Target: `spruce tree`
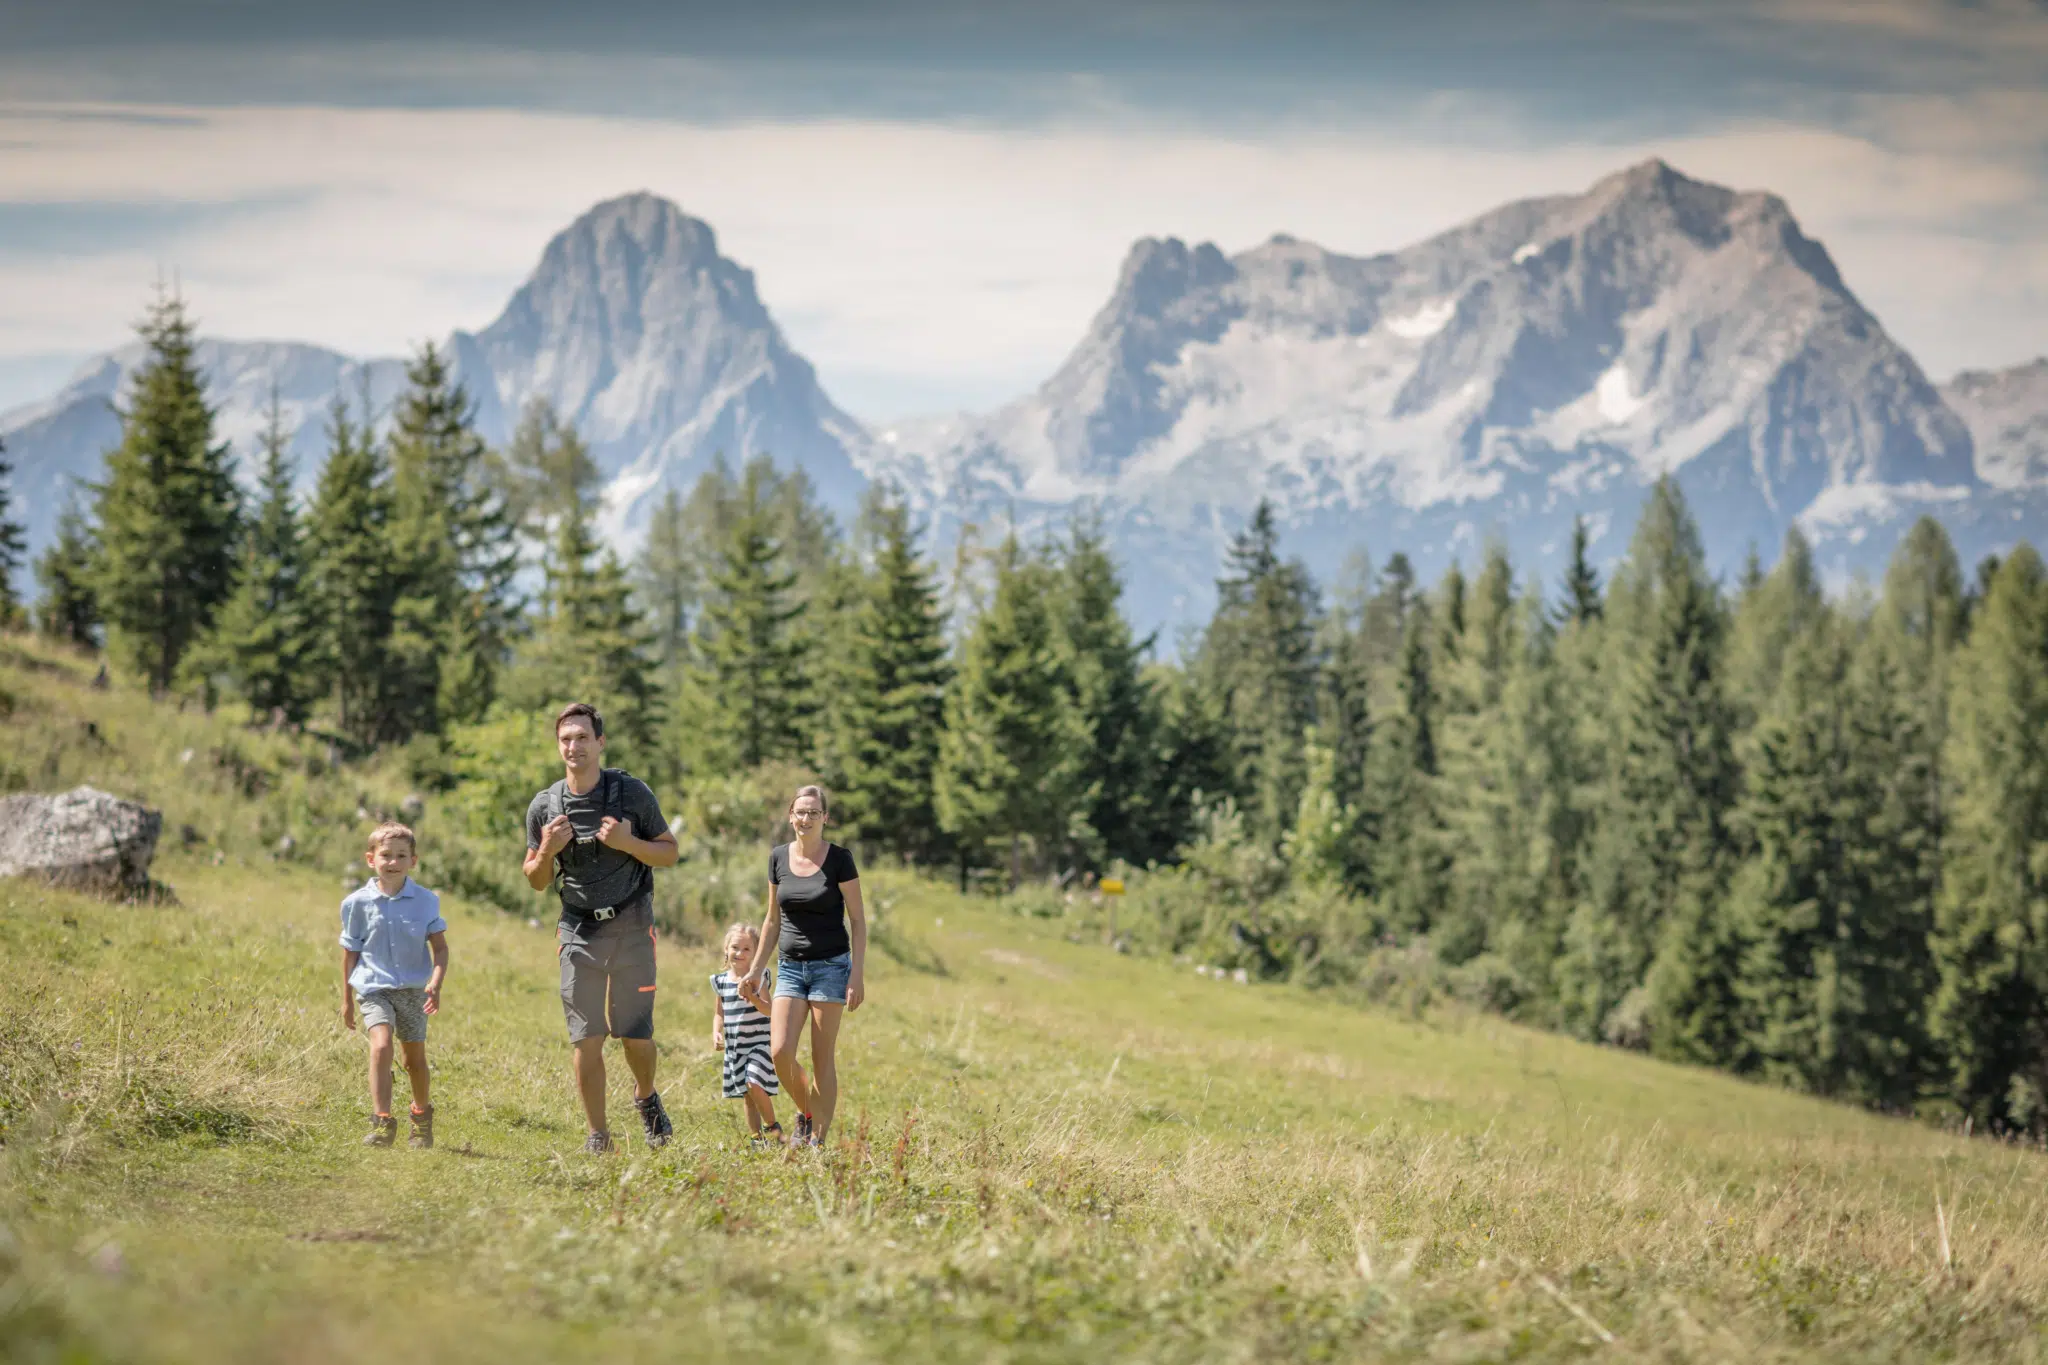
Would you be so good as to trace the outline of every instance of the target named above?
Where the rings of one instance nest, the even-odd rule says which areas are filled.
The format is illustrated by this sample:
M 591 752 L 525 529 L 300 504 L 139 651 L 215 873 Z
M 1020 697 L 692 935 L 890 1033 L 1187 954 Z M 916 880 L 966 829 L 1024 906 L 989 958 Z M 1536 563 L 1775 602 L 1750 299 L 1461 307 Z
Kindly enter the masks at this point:
M 1439 807 L 1439 700 L 1435 648 L 1442 638 L 1427 599 L 1413 597 L 1400 614 L 1401 625 L 1395 665 L 1368 752 L 1365 790 L 1366 817 L 1378 831 L 1370 866 L 1382 918 L 1400 931 L 1425 934 L 1441 919 L 1447 895 L 1447 870 Z
M 407 369 L 407 387 L 396 406 L 390 439 L 392 505 L 390 539 L 397 586 L 389 645 L 395 717 L 400 735 L 437 731 L 444 722 L 479 719 L 491 701 L 520 616 L 514 582 L 520 565 L 515 526 L 507 505 L 502 481 L 473 425 L 473 405 L 437 347 L 427 342 Z
M 1732 996 L 1736 947 L 1717 913 L 1727 854 L 1726 815 L 1736 793 L 1729 720 L 1720 689 L 1725 630 L 1723 605 L 1707 570 L 1698 530 L 1675 482 L 1666 477 L 1654 487 L 1608 599 L 1605 633 L 1612 659 L 1606 726 L 1609 751 L 1594 840 L 1587 859 L 1587 895 L 1574 912 L 1566 955 L 1560 962 L 1561 1009 L 1572 1026 L 1583 1033 L 1625 1036 L 1637 1026 L 1613 1011 L 1639 985 L 1648 992 L 1640 1012 L 1655 1047 L 1668 1055 L 1711 1060 L 1731 1041 L 1735 1024 Z
M 1217 582 L 1219 602 L 1203 641 L 1197 667 L 1204 685 L 1215 695 L 1228 725 L 1232 755 L 1232 790 L 1259 837 L 1274 849 L 1296 815 L 1303 776 L 1303 736 L 1315 717 L 1318 663 L 1315 650 L 1318 595 L 1303 566 L 1279 558 L 1277 524 L 1272 504 L 1263 500 L 1227 552 L 1225 575 Z
M 364 746 L 403 737 L 408 711 L 405 694 L 412 679 L 395 675 L 389 647 L 398 581 L 389 539 L 391 504 L 389 473 L 384 454 L 367 425 L 352 421 L 345 402 L 337 396 L 328 418 L 328 449 L 307 521 L 308 599 L 319 657 L 325 666 L 326 692 L 333 697 L 339 730 Z
M 1368 594 L 1353 607 L 1332 612 L 1324 623 L 1317 711 L 1318 742 L 1327 747 L 1332 796 L 1343 816 L 1343 828 L 1337 842 L 1342 864 L 1341 884 L 1357 895 L 1373 893 L 1373 854 L 1378 827 L 1364 787 L 1373 737 L 1375 711 L 1371 696 L 1373 683 L 1365 625 L 1370 601 Z
M 579 435 L 542 402 L 528 407 L 507 455 L 508 511 L 515 511 L 528 538 L 542 542 L 541 564 L 544 580 L 540 614 L 529 636 L 520 642 L 502 686 L 507 699 L 524 710 L 551 711 L 572 700 L 590 701 L 606 718 L 608 753 L 655 782 L 676 776 L 661 741 L 659 696 L 650 634 L 632 596 L 623 567 L 608 549 L 600 555 L 593 528 L 600 475 Z
M 695 637 L 691 712 L 687 718 L 694 766 L 701 771 L 751 768 L 771 759 L 804 759 L 809 749 L 806 721 L 812 709 L 812 661 L 804 601 L 797 593 L 799 577 L 773 530 L 773 509 L 761 501 L 762 486 L 750 481 L 743 504 L 718 550 Z
M 1924 748 L 1894 654 L 1869 632 L 1859 642 L 1829 613 L 1787 646 L 1778 690 L 1746 746 L 1747 789 L 1735 816 L 1756 851 L 1736 875 L 1729 895 L 1730 919 L 1744 946 L 1740 990 L 1744 1013 L 1745 1056 L 1770 1078 L 1795 1087 L 1893 1108 L 1909 1106 L 1919 1092 L 1926 1050 L 1919 1014 L 1933 982 L 1927 945 L 1933 890 Z
M 1143 659 L 1153 641 L 1135 638 L 1120 608 L 1122 585 L 1098 516 L 1086 512 L 1072 523 L 1060 563 L 1060 635 L 1078 712 L 1088 736 L 1081 782 L 1087 796 L 1086 820 L 1104 859 L 1120 859 L 1139 864 L 1170 853 L 1180 831 L 1160 828 L 1154 818 L 1157 777 L 1151 766 L 1157 749 L 1159 720 L 1156 699 L 1143 680 Z
M 949 671 L 944 625 L 933 567 L 920 553 L 908 510 L 899 497 L 876 496 L 866 515 L 873 560 L 859 582 L 854 626 L 845 643 L 845 666 L 832 728 L 845 743 L 837 797 L 862 837 L 903 857 L 928 863 L 941 853 L 933 793 Z
M 278 397 L 273 389 L 263 441 L 259 504 L 245 532 L 235 589 L 216 616 L 210 631 L 193 649 L 189 664 L 211 695 L 215 683 L 223 684 L 260 716 L 277 714 L 294 723 L 302 721 L 321 688 L 319 634 L 308 596 L 306 535 L 294 496 L 295 471 Z
M 97 555 L 90 527 L 73 496 L 67 495 L 56 524 L 56 536 L 35 563 L 40 591 L 35 611 L 38 630 L 47 638 L 80 647 L 97 647 L 102 621 L 94 585 L 94 571 Z
M 1536 773 L 1529 744 L 1526 688 L 1509 698 L 1510 685 L 1528 664 L 1523 615 L 1505 547 L 1490 546 L 1481 572 L 1466 598 L 1464 630 L 1446 671 L 1440 810 L 1446 838 L 1443 857 L 1448 870 L 1448 910 L 1435 935 L 1438 953 L 1453 962 L 1473 957 L 1486 946 L 1494 928 L 1529 918 L 1537 890 L 1529 874 Z
M 1598 573 L 1589 560 L 1590 530 L 1582 514 L 1574 518 L 1569 562 L 1564 576 L 1563 597 L 1558 607 L 1557 618 L 1560 623 L 1584 624 L 1599 617 L 1603 609 L 1601 587 Z
M 1005 861 L 1014 885 L 1030 863 L 1044 871 L 1069 851 L 1084 815 L 1085 781 L 1082 758 L 1089 735 L 1073 703 L 1073 688 L 1060 645 L 1055 611 L 1057 571 L 1040 556 L 1025 554 L 1012 536 L 996 554 L 994 592 L 988 608 L 973 622 L 959 651 L 954 683 L 947 695 L 946 720 L 934 782 L 935 805 L 943 829 L 960 841 L 964 854 L 989 853 Z
M 1942 879 L 1932 944 L 1940 975 L 1930 1020 L 1934 1036 L 1947 1052 L 1956 1102 L 1980 1121 L 2038 1131 L 2048 1128 L 2048 936 L 2043 933 L 2044 907 L 2048 907 L 2048 576 L 2033 548 L 2023 545 L 2004 558 L 1989 584 L 1955 664 L 1946 766 L 1950 785 Z
M 97 549 L 93 588 L 106 623 L 110 653 L 160 694 L 172 686 L 186 650 L 204 633 L 233 586 L 241 508 L 228 446 L 214 441 L 213 415 L 197 365 L 194 326 L 177 294 L 160 294 L 138 330 L 148 354 L 133 380 L 120 443 L 106 456 L 104 480 L 94 486 Z
M 671 694 L 680 685 L 689 656 L 690 634 L 700 593 L 701 567 L 681 496 L 673 487 L 665 490 L 651 517 L 646 540 L 633 568 L 634 588 L 650 623 L 659 674 Z
M 1784 657 L 1792 642 L 1816 629 L 1827 608 L 1809 543 L 1796 525 L 1787 531 L 1779 560 L 1769 573 L 1745 588 L 1737 600 L 1728 639 L 1725 691 L 1736 732 L 1746 731 L 1771 703 Z
M 25 526 L 10 516 L 13 496 L 12 477 L 13 465 L 6 458 L 5 441 L 0 441 L 0 630 L 14 628 L 24 617 L 19 575 L 26 560 Z

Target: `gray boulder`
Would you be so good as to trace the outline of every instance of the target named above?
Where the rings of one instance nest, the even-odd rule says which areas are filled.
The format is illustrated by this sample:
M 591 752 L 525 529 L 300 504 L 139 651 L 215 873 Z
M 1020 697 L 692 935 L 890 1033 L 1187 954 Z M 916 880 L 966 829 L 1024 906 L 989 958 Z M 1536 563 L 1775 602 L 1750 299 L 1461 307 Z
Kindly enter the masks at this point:
M 0 876 L 31 876 L 59 885 L 113 894 L 142 894 L 150 891 L 149 868 L 162 827 L 162 813 L 85 785 L 61 794 L 21 794 L 0 799 Z

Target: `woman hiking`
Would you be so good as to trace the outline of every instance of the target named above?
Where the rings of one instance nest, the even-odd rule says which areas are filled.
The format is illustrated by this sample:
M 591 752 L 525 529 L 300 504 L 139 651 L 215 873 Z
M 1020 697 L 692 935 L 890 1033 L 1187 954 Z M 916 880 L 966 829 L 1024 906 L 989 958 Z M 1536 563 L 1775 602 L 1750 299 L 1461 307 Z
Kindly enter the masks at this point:
M 857 868 L 850 851 L 823 838 L 829 812 L 825 792 L 816 785 L 800 787 L 786 814 L 796 837 L 770 851 L 767 913 L 744 987 L 756 991 L 771 954 L 779 954 L 771 1017 L 771 1053 L 779 1082 L 797 1109 L 792 1145 L 821 1146 L 832 1122 L 838 1096 L 836 1045 L 843 1010 L 857 1009 L 863 1001 L 866 928 Z M 807 1019 L 812 1033 L 810 1075 L 797 1060 L 797 1050 Z

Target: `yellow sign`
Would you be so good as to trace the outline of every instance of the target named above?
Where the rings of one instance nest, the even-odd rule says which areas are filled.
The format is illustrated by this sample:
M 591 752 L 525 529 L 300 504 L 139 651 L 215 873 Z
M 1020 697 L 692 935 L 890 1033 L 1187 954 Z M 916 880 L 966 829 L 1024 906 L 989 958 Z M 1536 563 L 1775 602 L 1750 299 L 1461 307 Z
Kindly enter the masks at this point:
M 1099 883 L 1099 888 L 1104 894 L 1118 896 L 1125 894 L 1125 884 L 1120 878 L 1103 878 Z

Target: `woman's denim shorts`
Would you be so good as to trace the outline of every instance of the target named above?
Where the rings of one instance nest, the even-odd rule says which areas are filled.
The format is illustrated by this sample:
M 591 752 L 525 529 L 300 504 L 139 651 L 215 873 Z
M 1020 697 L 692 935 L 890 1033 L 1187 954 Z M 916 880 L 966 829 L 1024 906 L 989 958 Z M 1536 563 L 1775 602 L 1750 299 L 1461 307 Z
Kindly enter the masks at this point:
M 845 1004 L 851 968 L 850 951 L 826 959 L 803 961 L 784 958 L 778 964 L 774 998 L 794 998 L 813 1002 Z

